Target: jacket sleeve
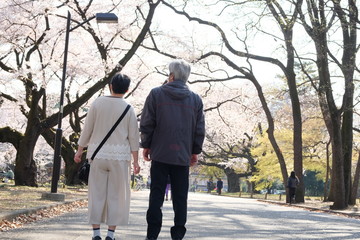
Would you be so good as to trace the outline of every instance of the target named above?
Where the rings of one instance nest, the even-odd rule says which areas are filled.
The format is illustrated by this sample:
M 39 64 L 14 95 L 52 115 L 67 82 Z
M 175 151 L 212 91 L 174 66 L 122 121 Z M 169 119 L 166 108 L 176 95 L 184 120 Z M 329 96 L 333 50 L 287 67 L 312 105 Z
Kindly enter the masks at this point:
M 156 126 L 156 103 L 154 98 L 153 89 L 148 96 L 145 102 L 143 110 L 141 116 L 140 125 L 140 129 L 141 135 L 140 133 L 141 141 L 141 147 L 146 148 L 150 148 L 153 134 Z
M 203 104 L 201 99 L 199 96 L 199 103 L 197 113 L 197 117 L 196 122 L 194 139 L 192 151 L 192 154 L 200 154 L 202 151 L 202 146 L 204 141 L 205 135 L 205 119 L 203 109 Z

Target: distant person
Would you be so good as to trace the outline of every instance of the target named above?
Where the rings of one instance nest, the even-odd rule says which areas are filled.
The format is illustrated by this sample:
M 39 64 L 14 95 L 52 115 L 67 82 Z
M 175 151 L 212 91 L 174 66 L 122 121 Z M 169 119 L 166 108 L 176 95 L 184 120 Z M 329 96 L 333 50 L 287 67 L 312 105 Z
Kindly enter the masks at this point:
M 287 184 L 287 188 L 289 188 L 289 198 L 290 204 L 294 202 L 295 202 L 295 197 L 296 189 L 299 183 L 299 180 L 295 173 L 295 171 L 292 171 L 289 178 L 288 179 Z
M 14 171 L 13 173 L 12 169 L 9 168 L 7 172 L 7 178 L 10 180 L 14 180 Z
M 148 176 L 147 181 L 147 189 L 150 189 L 151 182 L 151 178 L 152 177 Z
M 196 178 L 195 179 L 193 182 L 193 191 L 196 192 L 198 188 L 198 182 Z
M 14 172 L 10 169 L 12 168 L 7 168 L 7 169 L 6 173 L 5 171 L 2 171 L 1 174 L 2 182 L 7 183 L 10 181 L 8 180 L 14 180 Z
M 218 177 L 217 186 L 217 191 L 218 195 L 221 195 L 223 186 L 223 182 L 220 177 L 219 179 Z
M 113 240 L 115 230 L 118 225 L 128 224 L 130 204 L 130 175 L 131 154 L 133 159 L 134 174 L 139 173 L 140 169 L 138 162 L 139 134 L 137 120 L 133 107 L 131 107 L 125 116 L 98 152 L 91 163 L 88 186 L 88 204 L 89 224 L 91 224 L 93 229 L 93 240 L 101 240 L 100 228 L 100 224 L 105 222 L 108 226 L 108 230 L 106 240 Z M 111 95 L 98 97 L 92 104 L 88 112 L 84 126 L 78 144 L 78 149 L 73 160 L 77 163 L 80 163 L 84 148 L 87 147 L 87 158 L 89 159 L 117 120 L 123 113 L 128 104 L 123 98 L 124 94 L 128 91 L 130 80 L 128 76 L 119 73 L 114 76 L 109 85 Z
M 171 229 L 171 239 L 183 239 L 186 232 L 185 226 L 187 217 L 187 203 L 189 184 L 189 166 L 194 166 L 197 162 L 197 155 L 201 153 L 205 134 L 205 126 L 203 108 L 203 104 L 200 96 L 191 91 L 186 84 L 190 73 L 190 65 L 186 62 L 182 60 L 175 60 L 169 64 L 169 75 L 167 83 L 159 87 L 152 89 L 146 100 L 143 110 L 140 123 L 141 139 L 144 160 L 151 161 L 151 167 L 150 171 L 152 180 L 150 188 L 149 205 L 146 218 L 147 220 L 147 239 L 152 240 L 157 239 L 161 230 L 162 222 L 162 211 L 161 207 L 164 201 L 164 197 L 168 175 L 170 176 L 171 184 L 172 201 L 174 212 L 174 225 Z
M 214 184 L 212 179 L 210 178 L 207 183 L 207 193 L 211 193 L 211 192 L 214 188 Z
M 168 201 L 169 190 L 171 190 L 171 183 L 170 176 L 168 176 L 166 188 L 165 193 L 165 200 Z M 171 199 L 172 201 L 172 196 Z

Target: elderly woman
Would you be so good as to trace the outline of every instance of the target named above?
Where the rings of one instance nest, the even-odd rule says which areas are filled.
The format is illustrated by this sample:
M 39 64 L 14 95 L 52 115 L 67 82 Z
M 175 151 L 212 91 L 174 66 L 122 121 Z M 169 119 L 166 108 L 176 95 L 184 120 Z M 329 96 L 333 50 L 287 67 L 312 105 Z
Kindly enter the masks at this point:
M 133 158 L 133 165 L 135 174 L 139 173 L 140 169 L 138 162 L 139 134 L 136 116 L 133 107 L 131 107 L 122 120 L 98 152 L 91 163 L 91 168 L 89 176 L 88 191 L 88 201 L 89 224 L 92 224 L 93 230 L 93 240 L 101 240 L 100 231 L 100 224 L 104 222 L 108 225 L 108 231 L 106 240 L 113 240 L 115 230 L 118 225 L 128 224 L 130 204 L 130 172 L 131 154 Z M 89 159 L 109 131 L 124 111 L 128 104 L 123 98 L 129 87 L 130 83 L 129 77 L 119 73 L 114 76 L 109 85 L 111 95 L 98 97 L 92 104 L 86 118 L 85 124 L 78 143 L 78 150 L 74 158 L 75 163 L 80 163 L 84 147 L 87 147 L 87 158 Z

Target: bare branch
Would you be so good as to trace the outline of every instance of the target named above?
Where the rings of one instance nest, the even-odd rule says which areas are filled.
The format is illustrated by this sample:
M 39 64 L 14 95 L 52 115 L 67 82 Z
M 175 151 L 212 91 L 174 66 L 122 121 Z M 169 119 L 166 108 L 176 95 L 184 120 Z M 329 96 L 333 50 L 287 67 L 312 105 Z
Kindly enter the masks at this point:
M 18 100 L 15 98 L 7 94 L 0 92 L 0 98 L 4 98 L 8 100 L 13 102 L 17 102 Z

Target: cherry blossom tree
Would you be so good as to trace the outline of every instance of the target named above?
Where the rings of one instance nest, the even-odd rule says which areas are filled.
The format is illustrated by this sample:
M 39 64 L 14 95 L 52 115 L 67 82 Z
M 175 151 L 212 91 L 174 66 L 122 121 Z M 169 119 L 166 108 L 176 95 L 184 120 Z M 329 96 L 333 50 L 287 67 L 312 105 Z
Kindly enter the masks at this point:
M 16 103 L 27 125 L 23 129 L 7 126 L 0 129 L 0 142 L 9 142 L 16 148 L 15 185 L 21 185 L 36 186 L 36 164 L 33 158 L 34 148 L 41 134 L 48 142 L 52 142 L 54 138 L 54 132 L 52 128 L 57 124 L 57 110 L 48 105 L 59 90 L 62 69 L 63 49 L 66 13 L 69 10 L 72 14 L 72 24 L 76 25 L 85 21 L 98 12 L 114 12 L 121 17 L 118 26 L 100 26 L 90 22 L 70 34 L 71 41 L 68 60 L 67 85 L 66 93 L 68 102 L 64 107 L 63 113 L 64 118 L 78 109 L 106 86 L 112 76 L 123 69 L 133 57 L 148 32 L 156 8 L 159 2 L 147 1 L 132 3 L 121 1 L 104 1 L 100 3 L 79 1 L 75 0 L 71 1 L 17 1 L 11 0 L 0 3 L 2 13 L 0 19 L 2 25 L 0 36 L 1 45 L 0 52 L 1 81 L 2 83 L 0 97 L 5 101 L 11 101 Z M 72 159 L 73 152 L 66 151 L 68 143 L 64 137 L 63 142 L 62 153 L 68 168 L 77 168 Z

